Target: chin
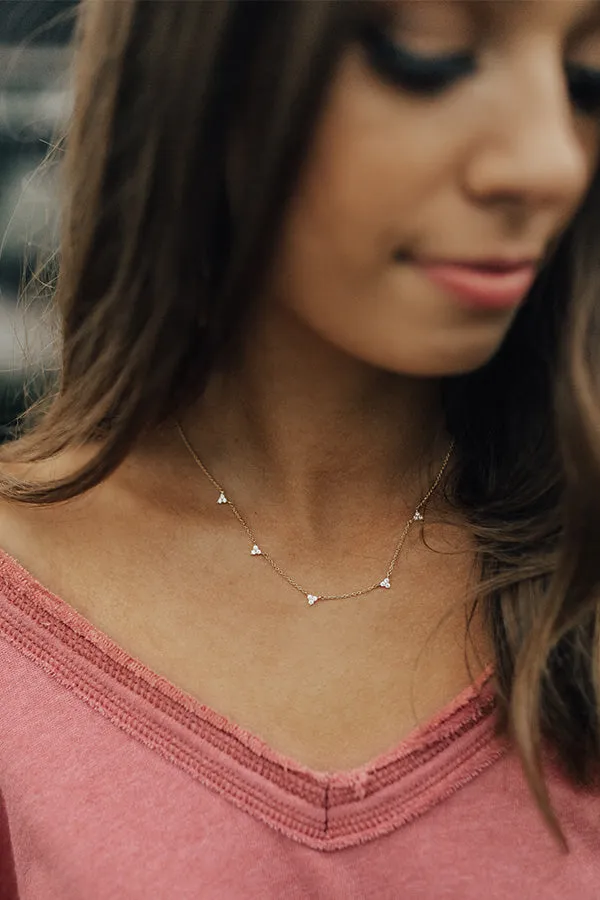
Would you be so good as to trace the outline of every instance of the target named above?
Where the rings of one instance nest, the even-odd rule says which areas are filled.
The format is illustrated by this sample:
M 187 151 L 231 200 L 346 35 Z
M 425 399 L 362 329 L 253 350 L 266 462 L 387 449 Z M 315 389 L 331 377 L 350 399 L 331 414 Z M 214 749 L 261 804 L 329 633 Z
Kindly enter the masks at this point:
M 465 375 L 484 367 L 493 357 L 496 351 L 486 355 L 480 354 L 474 354 L 469 357 L 457 359 L 455 358 L 438 361 L 436 365 L 431 365 L 428 370 L 421 373 L 421 377 L 431 377 L 438 378 Z
M 497 353 L 503 341 L 501 340 L 479 342 L 450 340 L 439 343 L 434 347 L 423 345 L 409 354 L 405 352 L 392 353 L 387 359 L 380 359 L 371 358 L 370 362 L 375 364 L 378 368 L 386 369 L 401 375 L 418 378 L 440 378 L 468 374 L 486 365 Z

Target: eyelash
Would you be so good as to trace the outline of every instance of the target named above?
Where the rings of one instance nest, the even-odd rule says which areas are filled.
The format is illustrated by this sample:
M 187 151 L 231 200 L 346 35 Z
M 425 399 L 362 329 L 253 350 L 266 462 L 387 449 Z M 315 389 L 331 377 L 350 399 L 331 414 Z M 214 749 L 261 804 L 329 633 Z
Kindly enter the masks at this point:
M 566 67 L 570 95 L 573 103 L 582 113 L 592 115 L 600 113 L 600 71 L 577 65 L 571 64 Z
M 461 79 L 473 74 L 476 68 L 476 61 L 472 54 L 462 53 L 430 58 L 415 54 L 391 40 L 377 26 L 369 26 L 363 31 L 362 40 L 371 67 L 385 80 L 399 87 L 417 94 L 433 96 L 441 93 Z M 583 114 L 592 115 L 600 113 L 600 71 L 575 64 L 568 64 L 565 69 L 569 93 L 574 106 Z
M 475 62 L 471 54 L 455 54 L 434 58 L 429 58 L 414 54 L 388 38 L 382 30 L 372 24 L 364 29 L 362 39 L 371 67 L 384 79 L 399 87 L 418 93 L 434 95 L 441 92 L 461 78 L 473 73 L 475 69 Z

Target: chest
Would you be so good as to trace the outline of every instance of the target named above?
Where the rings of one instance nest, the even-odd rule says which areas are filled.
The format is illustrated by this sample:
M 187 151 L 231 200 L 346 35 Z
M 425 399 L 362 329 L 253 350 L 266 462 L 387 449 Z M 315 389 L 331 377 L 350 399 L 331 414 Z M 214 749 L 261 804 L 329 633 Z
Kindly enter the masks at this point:
M 432 553 L 417 535 L 408 548 L 390 587 L 354 599 L 308 604 L 305 596 L 291 588 L 262 558 L 250 555 L 242 529 L 223 532 L 210 528 L 193 529 L 176 518 L 170 524 L 124 515 L 91 514 L 85 509 L 49 523 L 35 520 L 34 526 L 10 532 L 16 546 L 7 548 L 45 585 L 136 659 L 180 689 L 264 741 L 275 750 L 315 770 L 342 770 L 357 767 L 392 747 L 438 711 L 474 679 L 492 658 L 482 629 L 476 621 L 470 641 L 465 638 L 465 601 L 472 561 L 469 554 Z M 335 579 L 370 583 L 375 560 L 357 553 L 333 560 Z M 299 558 L 308 578 L 322 576 Z
M 312 607 L 263 563 L 237 554 L 237 547 L 220 542 L 192 551 L 178 543 L 140 544 L 135 556 L 114 549 L 88 558 L 80 552 L 78 567 L 58 566 L 52 580 L 60 594 L 124 649 L 170 682 L 257 736 L 279 752 L 317 770 L 351 769 L 388 750 L 452 699 L 477 676 L 489 659 L 478 653 L 465 638 L 464 598 L 466 591 L 465 565 L 407 566 L 391 589 L 344 601 L 319 602 Z

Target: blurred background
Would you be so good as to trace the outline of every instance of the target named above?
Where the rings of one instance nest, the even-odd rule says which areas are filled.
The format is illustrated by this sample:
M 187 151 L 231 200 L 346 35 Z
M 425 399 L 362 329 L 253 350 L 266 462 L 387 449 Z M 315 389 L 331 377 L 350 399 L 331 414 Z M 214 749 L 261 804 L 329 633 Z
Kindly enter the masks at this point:
M 48 152 L 55 144 L 68 119 L 71 99 L 69 84 L 70 43 L 77 0 L 0 0 L 0 440 L 5 438 L 11 423 L 22 410 L 24 386 L 31 381 L 50 352 L 46 313 L 48 291 L 43 290 L 43 280 L 32 282 L 30 290 L 23 292 L 23 286 L 40 263 L 50 257 L 55 248 L 58 219 L 57 185 L 58 181 L 57 163 L 45 162 Z

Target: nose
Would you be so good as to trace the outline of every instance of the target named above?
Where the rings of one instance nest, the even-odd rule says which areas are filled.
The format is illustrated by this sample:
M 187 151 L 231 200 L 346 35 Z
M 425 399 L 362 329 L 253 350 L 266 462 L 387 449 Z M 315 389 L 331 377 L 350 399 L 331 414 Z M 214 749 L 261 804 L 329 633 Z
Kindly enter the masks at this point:
M 484 205 L 508 204 L 511 208 L 531 211 L 541 209 L 552 210 L 560 216 L 569 214 L 581 198 L 588 184 L 596 154 L 596 128 L 593 123 L 580 120 L 571 104 L 561 62 L 537 60 L 532 66 L 530 57 L 526 65 L 512 71 L 512 78 L 506 77 L 502 89 L 498 88 L 496 101 L 490 109 L 485 132 L 480 138 L 466 168 L 466 187 L 472 198 Z

